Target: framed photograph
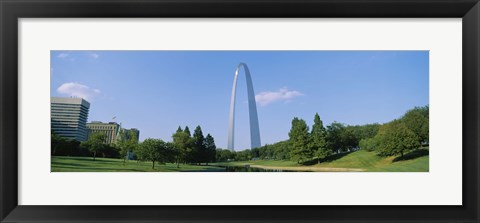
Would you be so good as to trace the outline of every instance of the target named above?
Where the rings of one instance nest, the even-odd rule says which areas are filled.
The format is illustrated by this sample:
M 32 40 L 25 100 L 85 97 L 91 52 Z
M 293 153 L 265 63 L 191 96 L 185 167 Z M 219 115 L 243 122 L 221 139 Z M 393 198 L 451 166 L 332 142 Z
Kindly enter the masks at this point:
M 479 112 L 479 1 L 439 1 L 418 0 L 402 2 L 388 0 L 370 1 L 196 1 L 97 1 L 81 0 L 47 1 L 1 1 L 1 95 L 0 222 L 244 222 L 370 222 L 479 222 L 479 160 L 478 144 Z

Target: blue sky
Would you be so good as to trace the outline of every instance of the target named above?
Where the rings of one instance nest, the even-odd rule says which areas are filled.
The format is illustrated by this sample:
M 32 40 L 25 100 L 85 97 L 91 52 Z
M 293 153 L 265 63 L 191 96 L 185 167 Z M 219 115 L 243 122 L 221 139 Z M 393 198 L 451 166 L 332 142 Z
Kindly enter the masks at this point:
M 335 121 L 351 125 L 387 122 L 399 117 L 406 111 L 416 106 L 423 106 L 429 104 L 429 51 L 51 51 L 51 95 L 59 97 L 83 97 L 91 103 L 88 121 L 113 121 L 120 122 L 124 128 L 139 128 L 141 141 L 147 138 L 159 138 L 168 142 L 180 124 L 183 129 L 187 124 L 192 132 L 197 125 L 201 126 L 205 136 L 208 132 L 214 136 L 217 147 L 226 149 L 228 133 L 228 116 L 234 72 L 240 62 L 247 63 L 251 73 L 256 97 L 262 145 L 287 139 L 292 117 L 298 117 L 306 120 L 308 125 L 312 126 L 314 114 L 318 112 L 325 125 Z M 238 77 L 235 142 L 236 151 L 250 146 L 247 95 L 245 78 L 243 74 Z

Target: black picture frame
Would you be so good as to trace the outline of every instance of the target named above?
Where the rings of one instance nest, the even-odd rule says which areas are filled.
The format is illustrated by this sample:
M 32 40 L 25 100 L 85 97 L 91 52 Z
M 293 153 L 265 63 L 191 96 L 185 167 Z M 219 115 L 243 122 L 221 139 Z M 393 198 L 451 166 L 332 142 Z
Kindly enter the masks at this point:
M 306 0 L 120 0 L 116 1 L 102 0 L 0 0 L 0 34 L 1 38 L 0 65 L 0 98 L 1 102 L 0 123 L 0 222 L 473 222 L 479 222 L 479 172 L 479 103 L 480 15 L 480 6 L 477 0 Z M 459 206 L 272 206 L 32 206 L 18 205 L 18 157 L 17 153 L 18 141 L 18 22 L 18 18 L 76 18 L 74 17 L 97 18 L 170 17 L 210 17 L 214 18 L 243 17 L 273 18 L 282 17 L 290 18 L 294 17 L 403 18 L 462 18 L 463 70 L 462 78 L 463 152 L 463 205 Z

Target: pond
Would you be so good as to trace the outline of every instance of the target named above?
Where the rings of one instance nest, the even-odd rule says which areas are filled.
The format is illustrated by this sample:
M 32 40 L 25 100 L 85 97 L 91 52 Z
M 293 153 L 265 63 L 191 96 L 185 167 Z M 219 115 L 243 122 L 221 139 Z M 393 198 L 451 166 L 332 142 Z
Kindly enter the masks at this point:
M 225 172 L 305 172 L 303 171 L 283 170 L 279 169 L 266 169 L 254 167 L 250 167 L 249 165 L 244 165 L 246 166 L 221 166 L 219 167 L 225 168 Z

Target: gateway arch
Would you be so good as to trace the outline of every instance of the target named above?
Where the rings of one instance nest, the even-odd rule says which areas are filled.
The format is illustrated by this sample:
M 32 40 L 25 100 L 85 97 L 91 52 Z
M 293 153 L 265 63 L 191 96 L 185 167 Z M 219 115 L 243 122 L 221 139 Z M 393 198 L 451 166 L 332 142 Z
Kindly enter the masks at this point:
M 235 112 L 236 90 L 237 80 L 240 68 L 243 67 L 245 72 L 247 88 L 248 98 L 248 102 L 250 125 L 250 130 L 251 148 L 256 148 L 261 146 L 258 119 L 255 97 L 251 76 L 248 68 L 245 63 L 240 63 L 237 67 L 235 73 L 232 91 L 231 98 L 229 118 L 228 144 L 228 149 L 234 151 L 234 136 Z

